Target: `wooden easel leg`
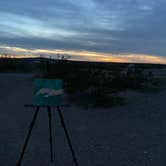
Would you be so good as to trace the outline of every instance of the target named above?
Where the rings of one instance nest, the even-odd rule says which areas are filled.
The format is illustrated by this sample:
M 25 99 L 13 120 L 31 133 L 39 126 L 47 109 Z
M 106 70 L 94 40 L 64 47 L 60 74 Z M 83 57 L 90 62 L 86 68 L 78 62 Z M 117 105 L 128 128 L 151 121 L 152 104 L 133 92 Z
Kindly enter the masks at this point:
M 62 112 L 61 111 L 60 107 L 57 107 L 57 108 L 60 118 L 62 126 L 64 129 L 65 134 L 70 148 L 72 154 L 73 160 L 73 161 L 75 164 L 75 166 L 78 166 L 78 164 L 74 150 L 71 142 L 69 134 L 66 127 Z
M 51 156 L 50 161 L 53 162 L 53 149 L 52 136 L 52 125 L 51 112 L 51 108 L 49 105 L 47 108 L 49 123 L 49 135 L 50 149 L 50 158 Z
M 30 126 L 26 139 L 21 153 L 17 166 L 21 166 L 21 163 L 26 149 L 30 136 L 35 123 L 36 119 L 38 115 L 39 109 L 41 107 L 37 106 L 36 110 L 31 123 Z

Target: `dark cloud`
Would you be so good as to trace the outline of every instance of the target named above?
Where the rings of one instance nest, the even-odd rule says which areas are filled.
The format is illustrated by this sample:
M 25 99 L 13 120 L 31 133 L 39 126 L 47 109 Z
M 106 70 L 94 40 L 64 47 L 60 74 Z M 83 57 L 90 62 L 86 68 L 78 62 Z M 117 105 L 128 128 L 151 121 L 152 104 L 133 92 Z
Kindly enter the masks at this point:
M 31 0 L 27 1 L 13 0 L 12 1 L 6 0 L 2 0 L 0 3 L 0 44 L 2 44 L 32 48 L 53 48 L 58 49 L 81 50 L 114 53 L 120 54 L 121 53 L 136 53 L 157 55 L 162 56 L 166 56 L 166 49 L 165 45 L 166 41 L 166 20 L 165 22 L 166 15 L 165 10 L 166 4 L 166 0 L 149 0 L 145 1 L 141 0 L 86 0 L 43 0 L 37 1 Z

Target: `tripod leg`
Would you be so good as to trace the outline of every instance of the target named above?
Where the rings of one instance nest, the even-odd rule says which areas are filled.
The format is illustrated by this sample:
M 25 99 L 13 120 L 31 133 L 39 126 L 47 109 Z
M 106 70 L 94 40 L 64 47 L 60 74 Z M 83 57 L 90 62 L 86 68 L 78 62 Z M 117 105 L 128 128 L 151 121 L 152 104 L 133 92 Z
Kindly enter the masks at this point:
M 26 149 L 30 136 L 35 123 L 39 110 L 39 106 L 37 106 L 36 110 L 31 123 L 30 126 L 26 139 L 21 153 L 17 166 L 21 166 L 21 163 Z
M 78 166 L 78 164 L 74 150 L 69 136 L 65 123 L 62 112 L 61 113 L 60 107 L 57 107 L 58 112 L 60 117 L 62 126 L 63 126 L 67 139 L 71 152 L 72 153 L 73 161 L 75 164 L 75 166 Z
M 52 136 L 52 126 L 51 113 L 51 107 L 49 106 L 48 105 L 47 109 L 49 121 L 49 131 L 50 137 L 49 135 L 50 149 L 50 153 L 51 157 L 50 161 L 53 162 L 53 149 Z

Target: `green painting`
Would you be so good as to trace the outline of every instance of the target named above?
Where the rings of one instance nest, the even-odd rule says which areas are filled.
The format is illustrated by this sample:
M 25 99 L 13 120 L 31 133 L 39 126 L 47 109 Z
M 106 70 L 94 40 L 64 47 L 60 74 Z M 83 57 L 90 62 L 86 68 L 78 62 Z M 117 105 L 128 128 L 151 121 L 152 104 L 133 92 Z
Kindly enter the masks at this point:
M 39 106 L 60 106 L 62 102 L 62 98 L 61 100 L 62 94 L 62 81 L 57 79 L 35 79 L 34 82 L 34 103 L 32 104 Z

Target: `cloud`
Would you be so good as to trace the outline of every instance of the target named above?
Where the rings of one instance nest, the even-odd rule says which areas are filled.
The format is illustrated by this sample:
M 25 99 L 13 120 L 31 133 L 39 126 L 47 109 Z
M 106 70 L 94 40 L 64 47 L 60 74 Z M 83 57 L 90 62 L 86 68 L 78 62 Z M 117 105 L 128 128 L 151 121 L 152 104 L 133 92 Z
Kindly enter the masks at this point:
M 166 24 L 165 20 L 166 14 L 165 12 L 166 0 L 146 0 L 148 1 L 140 0 L 83 0 L 45 0 L 35 1 L 31 0 L 27 1 L 13 0 L 11 1 L 7 0 L 5 1 L 0 1 L 0 44 L 4 45 L 27 48 L 30 49 L 56 49 L 69 50 L 94 52 L 114 54 L 121 54 L 126 55 L 131 54 L 136 56 L 139 62 L 139 57 L 135 55 L 148 55 L 166 56 L 166 49 L 165 45 L 166 41 Z
M 3 12 L 0 12 L 0 26 L 4 27 L 0 29 L 0 31 L 5 38 L 5 34 L 6 36 L 7 37 L 11 36 L 16 37 L 26 37 L 28 38 L 42 36 L 43 38 L 47 38 L 51 39 L 54 38 L 69 37 L 75 34 L 75 32 L 65 30 L 65 29 L 60 28 L 52 27 L 48 25 L 44 25 L 46 24 L 40 20 L 35 19 L 27 16 L 22 16 L 20 15 Z

